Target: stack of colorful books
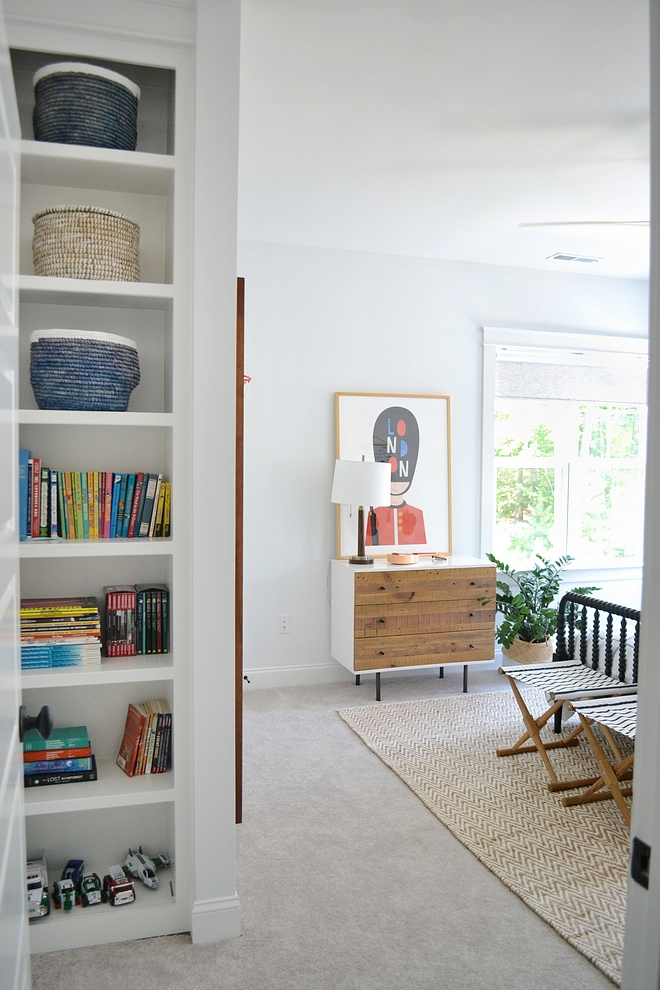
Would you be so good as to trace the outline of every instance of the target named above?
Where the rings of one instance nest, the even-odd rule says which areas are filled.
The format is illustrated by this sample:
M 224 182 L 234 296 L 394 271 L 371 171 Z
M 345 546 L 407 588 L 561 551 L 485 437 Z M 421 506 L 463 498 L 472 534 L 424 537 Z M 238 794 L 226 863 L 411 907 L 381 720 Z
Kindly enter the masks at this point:
M 32 787 L 66 783 L 73 783 L 96 780 L 97 774 L 95 758 L 91 750 L 91 746 L 86 725 L 54 729 L 49 738 L 44 740 L 35 728 L 28 731 L 23 739 L 24 762 L 24 787 Z
M 159 654 L 170 653 L 170 601 L 169 590 L 166 585 L 158 584 L 152 585 L 142 584 L 134 586 L 113 586 L 105 588 L 106 600 L 106 623 L 105 648 L 107 657 Z
M 52 470 L 43 466 L 40 458 L 32 457 L 29 450 L 21 449 L 19 453 L 19 532 L 21 540 L 41 538 L 96 539 L 170 537 L 171 484 L 160 473 L 74 472 Z
M 97 665 L 101 664 L 101 620 L 96 599 L 91 597 L 21 600 L 21 667 L 25 669 Z
M 129 776 L 162 773 L 169 769 L 172 731 L 172 715 L 169 703 L 165 700 L 160 700 L 129 704 L 122 741 L 117 759 L 118 766 Z

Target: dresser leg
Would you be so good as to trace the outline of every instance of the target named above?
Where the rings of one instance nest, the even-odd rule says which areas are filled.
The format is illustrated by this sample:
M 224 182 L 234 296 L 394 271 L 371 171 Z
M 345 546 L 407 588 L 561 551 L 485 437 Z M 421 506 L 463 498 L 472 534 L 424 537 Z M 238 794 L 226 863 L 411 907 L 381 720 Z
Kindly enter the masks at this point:
M 463 667 L 463 693 L 468 693 L 468 666 L 466 663 Z
M 439 669 L 439 677 L 440 679 L 444 678 L 444 668 L 442 665 Z
M 356 686 L 360 686 L 361 681 L 360 680 L 360 674 L 356 674 L 355 677 L 355 684 Z
M 381 676 L 380 672 L 376 672 L 376 701 L 381 701 Z

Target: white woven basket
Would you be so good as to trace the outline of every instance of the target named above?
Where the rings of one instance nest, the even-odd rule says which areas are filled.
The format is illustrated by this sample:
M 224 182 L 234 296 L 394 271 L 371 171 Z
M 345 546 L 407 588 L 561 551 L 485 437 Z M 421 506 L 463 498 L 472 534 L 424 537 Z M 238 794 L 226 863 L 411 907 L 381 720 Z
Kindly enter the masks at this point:
M 140 281 L 139 256 L 139 226 L 131 219 L 117 212 L 92 206 L 65 205 L 49 207 L 34 215 L 33 253 L 35 274 L 39 275 L 72 278 L 103 280 Z

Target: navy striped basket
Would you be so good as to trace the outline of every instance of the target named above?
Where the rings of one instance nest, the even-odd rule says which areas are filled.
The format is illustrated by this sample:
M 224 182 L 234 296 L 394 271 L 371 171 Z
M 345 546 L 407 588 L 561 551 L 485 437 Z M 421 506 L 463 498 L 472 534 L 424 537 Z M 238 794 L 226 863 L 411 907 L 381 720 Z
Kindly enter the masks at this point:
M 116 72 L 83 63 L 63 62 L 44 66 L 34 74 L 35 104 L 33 119 L 35 140 L 129 150 L 135 150 L 137 139 L 137 115 L 140 90 L 135 83 Z
M 139 359 L 135 341 L 120 336 L 93 331 L 48 329 L 35 331 L 30 338 L 30 378 L 38 408 L 50 410 L 69 410 L 126 411 L 132 391 L 140 381 Z

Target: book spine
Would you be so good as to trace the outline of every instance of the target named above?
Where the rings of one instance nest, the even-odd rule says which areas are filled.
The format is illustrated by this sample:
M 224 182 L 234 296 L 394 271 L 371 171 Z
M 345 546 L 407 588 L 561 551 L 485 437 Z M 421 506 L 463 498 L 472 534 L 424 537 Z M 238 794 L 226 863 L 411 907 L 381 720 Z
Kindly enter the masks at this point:
M 122 473 L 120 487 L 118 505 L 116 531 L 116 537 L 121 538 L 123 534 L 123 523 L 126 504 L 126 495 L 128 479 L 128 475 L 126 473 Z
M 35 731 L 30 730 L 26 735 L 23 744 L 24 753 L 34 752 L 42 750 L 69 749 L 83 748 L 90 745 L 89 738 L 85 730 L 80 727 L 73 730 L 55 730 L 55 734 L 45 740 Z
M 40 474 L 40 500 L 39 523 L 39 534 L 40 538 L 45 538 L 49 537 L 49 500 L 50 478 L 50 469 L 42 467 Z
M 152 769 L 152 765 L 158 719 L 157 713 L 152 712 L 150 719 L 148 745 L 146 753 L 144 769 L 144 774 L 150 774 Z
M 28 461 L 27 482 L 27 526 L 26 539 L 32 539 L 32 486 L 33 464 L 33 458 L 29 457 Z
M 158 476 L 154 474 L 150 474 L 145 482 L 145 493 L 138 534 L 139 537 L 144 538 L 148 537 L 150 528 L 151 519 L 158 480 Z
M 157 590 L 156 595 L 156 647 L 155 652 L 159 654 L 163 653 L 162 619 L 162 592 Z
M 158 504 L 160 499 L 160 495 L 163 485 L 162 475 L 158 475 L 153 504 L 150 517 L 148 537 L 152 538 L 154 537 L 156 524 Z
M 154 537 L 162 537 L 163 533 L 162 528 L 163 518 L 163 514 L 165 498 L 166 482 L 161 482 L 157 506 L 154 533 Z
M 122 474 L 118 473 L 111 474 L 112 482 L 111 514 L 110 529 L 110 538 L 115 539 L 116 537 L 119 503 L 119 498 L 122 478 Z
M 149 736 L 150 716 L 146 712 L 142 711 L 145 717 L 142 727 L 136 764 L 135 773 L 137 775 L 142 775 L 144 771 L 145 753 L 147 748 Z
M 66 509 L 68 537 L 70 539 L 76 539 L 76 534 L 74 504 L 74 498 L 72 486 L 72 472 L 64 472 Z
M 129 527 L 135 488 L 136 474 L 130 473 L 127 477 L 127 481 L 123 520 L 122 527 L 122 538 L 128 538 Z
M 82 539 L 84 534 L 82 507 L 82 497 L 81 472 L 72 472 L 72 484 L 74 499 L 74 514 L 76 539 Z
M 62 759 L 83 758 L 91 756 L 91 747 L 88 743 L 88 746 L 46 750 L 44 749 L 24 753 L 23 759 L 25 763 L 36 761 L 45 761 L 55 759 Z
M 31 761 L 24 764 L 24 774 L 69 772 L 92 769 L 92 758 L 90 757 L 48 760 L 42 761 Z
M 171 483 L 167 482 L 166 486 L 163 527 L 163 537 L 169 538 L 171 533 Z
M 41 458 L 32 458 L 32 487 L 31 520 L 31 534 L 32 538 L 38 538 L 40 526 L 40 498 L 41 476 Z
M 169 591 L 164 591 L 162 596 L 163 628 L 163 653 L 170 653 L 170 618 L 169 595 Z
M 92 769 L 77 771 L 42 775 L 38 774 L 24 774 L 24 783 L 25 787 L 31 787 L 70 783 L 74 783 L 86 781 L 93 781 L 97 779 L 96 763 L 94 757 L 92 757 Z
M 140 527 L 144 508 L 144 504 L 150 475 L 146 472 L 143 477 L 143 482 L 138 503 L 136 517 L 136 522 L 134 530 L 134 537 L 139 537 Z
M 103 534 L 104 538 L 109 539 L 110 537 L 112 510 L 113 488 L 114 475 L 113 472 L 105 472 L 104 495 L 104 517 Z
M 21 542 L 27 540 L 28 530 L 28 463 L 30 459 L 30 452 L 26 449 L 19 449 L 19 538 Z
M 136 645 L 138 654 L 143 654 L 144 652 L 142 640 L 144 619 L 144 599 L 142 591 L 136 594 Z
M 161 762 L 160 772 L 166 772 L 170 763 L 171 751 L 172 719 L 172 713 L 166 713 L 165 736 L 165 740 Z
M 133 538 L 136 534 L 136 530 L 138 518 L 138 513 L 142 499 L 142 495 L 144 483 L 144 474 L 140 471 L 136 476 L 133 500 L 128 531 L 128 538 Z
M 155 715 L 156 723 L 156 728 L 154 741 L 153 754 L 151 762 L 151 773 L 157 773 L 162 742 L 163 720 L 163 714 L 159 713 Z
M 94 532 L 96 540 L 101 538 L 101 497 L 100 472 L 94 472 L 93 481 L 94 516 Z
M 82 520 L 83 539 L 90 539 L 89 518 L 88 480 L 89 476 L 87 472 L 82 472 L 80 476 L 81 492 Z
M 50 493 L 49 506 L 50 510 L 49 519 L 49 533 L 51 538 L 58 538 L 58 471 L 50 471 L 49 484 Z
M 65 491 L 64 480 L 64 473 L 58 470 L 57 475 L 58 507 L 58 533 L 63 538 L 68 538 L 68 533 L 66 513 Z

